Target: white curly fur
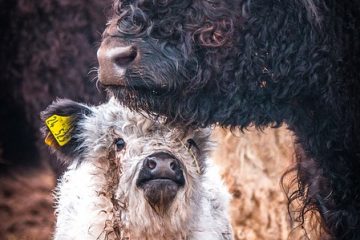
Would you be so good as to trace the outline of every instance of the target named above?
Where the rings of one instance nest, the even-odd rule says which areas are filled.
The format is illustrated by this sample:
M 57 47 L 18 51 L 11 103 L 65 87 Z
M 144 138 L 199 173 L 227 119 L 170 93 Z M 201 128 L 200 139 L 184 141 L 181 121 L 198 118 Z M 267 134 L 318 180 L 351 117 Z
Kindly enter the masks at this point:
M 217 171 L 208 157 L 208 153 L 210 146 L 209 138 L 210 129 L 198 129 L 187 131 L 166 127 L 160 120 L 152 121 L 138 113 L 134 113 L 118 104 L 115 100 L 111 99 L 108 103 L 95 107 L 89 107 L 93 112 L 78 123 L 81 129 L 78 133 L 79 147 L 84 151 L 74 159 L 59 182 L 56 192 L 57 204 L 56 208 L 57 218 L 55 240 L 80 239 L 109 239 L 154 240 L 164 239 L 209 240 L 232 239 L 231 228 L 228 217 L 228 204 L 230 196 L 222 182 Z M 185 186 L 179 190 L 171 205 L 165 214 L 158 214 L 150 206 L 144 197 L 142 190 L 137 187 L 135 183 L 143 160 L 147 156 L 159 151 L 171 153 L 179 159 L 184 167 Z M 109 172 L 111 155 L 119 166 L 117 174 L 118 178 L 114 184 L 110 182 Z M 190 153 L 183 143 L 190 138 L 194 139 L 200 150 Z M 119 152 L 114 151 L 114 139 L 122 137 L 126 143 L 126 148 Z M 116 226 L 120 228 L 120 236 L 116 234 Z M 194 157 L 201 167 L 200 174 Z M 113 185 L 114 190 L 109 191 Z

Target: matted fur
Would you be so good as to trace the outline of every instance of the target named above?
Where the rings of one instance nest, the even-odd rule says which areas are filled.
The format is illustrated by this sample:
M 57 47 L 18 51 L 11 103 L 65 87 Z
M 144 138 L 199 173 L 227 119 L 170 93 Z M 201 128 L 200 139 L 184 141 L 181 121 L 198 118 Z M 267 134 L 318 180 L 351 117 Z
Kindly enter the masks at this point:
M 227 208 L 229 196 L 216 171 L 207 157 L 209 149 L 209 129 L 190 129 L 186 131 L 168 127 L 161 124 L 161 120 L 153 121 L 146 118 L 140 114 L 131 112 L 112 99 L 109 103 L 94 107 L 88 107 L 91 113 L 79 119 L 74 132 L 78 144 L 77 149 L 79 154 L 73 158 L 69 167 L 60 181 L 56 192 L 57 198 L 57 221 L 55 235 L 55 239 L 146 239 L 150 240 L 161 239 L 232 239 L 231 230 L 227 214 Z M 158 151 L 171 153 L 181 161 L 186 182 L 185 186 L 178 191 L 176 197 L 167 211 L 161 214 L 154 211 L 145 199 L 142 190 L 137 187 L 135 183 L 143 161 L 148 156 Z M 126 148 L 119 152 L 115 151 L 114 140 L 120 137 L 126 141 Z M 190 152 L 184 143 L 191 138 L 196 142 L 199 150 Z M 55 110 L 57 105 L 61 106 L 61 101 L 55 103 L 49 109 Z M 200 167 L 200 172 L 195 162 L 194 156 Z M 58 156 L 63 157 L 64 153 Z
M 233 197 L 230 204 L 232 224 L 235 240 L 294 240 L 303 239 L 302 236 L 306 234 L 309 239 L 319 239 L 319 233 L 324 235 L 318 225 L 319 218 L 309 213 L 305 215 L 306 219 L 305 224 L 302 224 L 301 220 L 300 212 L 295 212 L 302 208 L 299 202 L 293 202 L 291 216 L 288 215 L 288 201 L 282 189 L 287 191 L 292 189 L 293 177 L 282 179 L 282 184 L 280 184 L 282 173 L 287 169 L 291 168 L 295 163 L 293 133 L 284 127 L 274 129 L 270 128 L 259 131 L 252 127 L 244 132 L 220 128 L 216 128 L 213 132 L 212 136 L 219 144 L 212 154 L 212 158 L 219 167 L 221 174 Z

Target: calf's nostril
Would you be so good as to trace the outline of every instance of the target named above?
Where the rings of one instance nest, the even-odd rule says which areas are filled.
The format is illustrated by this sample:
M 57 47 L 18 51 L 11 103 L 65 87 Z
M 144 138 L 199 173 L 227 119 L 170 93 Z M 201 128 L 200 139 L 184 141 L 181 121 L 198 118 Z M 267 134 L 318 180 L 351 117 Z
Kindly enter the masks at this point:
M 112 59 L 113 63 L 120 67 L 125 67 L 134 61 L 137 56 L 137 50 L 136 48 L 132 46 L 127 46 L 129 47 L 125 47 L 117 48 L 112 57 Z
M 150 170 L 151 168 L 151 170 L 156 168 L 157 164 L 156 161 L 152 160 L 153 159 L 148 159 L 146 163 L 146 165 Z
M 170 164 L 170 168 L 174 171 L 176 171 L 178 168 L 178 164 L 174 161 L 173 160 Z

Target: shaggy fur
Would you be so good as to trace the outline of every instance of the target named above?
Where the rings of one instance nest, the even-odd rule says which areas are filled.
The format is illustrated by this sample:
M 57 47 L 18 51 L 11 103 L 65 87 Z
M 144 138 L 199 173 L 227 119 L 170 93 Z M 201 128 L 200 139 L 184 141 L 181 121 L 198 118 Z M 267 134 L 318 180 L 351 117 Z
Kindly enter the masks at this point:
M 293 211 L 289 217 L 287 209 L 288 200 L 282 192 L 280 181 L 283 173 L 293 165 L 295 160 L 294 153 L 293 133 L 284 126 L 278 128 L 269 128 L 259 131 L 252 127 L 245 132 L 237 130 L 224 129 L 219 127 L 215 128 L 212 135 L 219 144 L 213 153 L 212 156 L 216 165 L 218 165 L 223 179 L 228 186 L 229 190 L 233 197 L 230 204 L 232 224 L 235 240 L 295 240 L 304 239 L 303 235 L 307 235 L 308 239 L 319 239 L 319 233 L 324 234 L 320 229 L 317 216 L 309 213 L 305 215 L 306 219 L 304 225 L 294 220 L 301 215 Z M 291 187 L 295 172 L 291 173 L 282 180 L 284 187 Z M 299 202 L 292 202 L 298 205 L 292 207 L 298 207 Z
M 290 201 L 300 200 L 303 204 L 301 214 L 315 209 L 321 217 L 324 229 L 330 233 L 332 239 L 360 239 L 360 146 L 359 142 L 360 130 L 359 120 L 360 114 L 360 79 L 358 70 L 360 50 L 359 38 L 360 20 L 360 1 L 312 0 L 167 0 L 162 1 L 116 0 L 114 6 L 114 14 L 103 36 L 103 41 L 98 53 L 100 65 L 99 74 L 100 80 L 111 92 L 132 109 L 143 110 L 152 114 L 167 116 L 169 121 L 192 125 L 207 125 L 215 123 L 225 126 L 245 128 L 252 124 L 258 127 L 277 126 L 285 122 L 296 135 L 298 144 L 297 165 L 298 190 L 290 194 Z M 120 49 L 122 54 L 109 59 L 109 50 Z M 131 46 L 131 53 L 123 54 L 125 48 Z
M 65 100 L 61 100 L 54 103 L 41 115 L 43 119 L 55 114 L 72 116 L 72 139 L 66 146 L 54 148 L 59 158 L 70 165 L 59 183 L 57 190 L 57 221 L 55 235 L 55 239 L 146 239 L 151 240 L 166 239 L 170 240 L 177 239 L 232 239 L 231 229 L 227 214 L 229 195 L 222 183 L 218 174 L 207 157 L 210 145 L 209 139 L 210 129 L 191 129 L 184 131 L 161 124 L 161 120 L 153 121 L 146 118 L 140 114 L 131 112 L 113 99 L 110 102 L 96 107 L 92 107 Z M 179 189 L 175 198 L 169 207 L 160 211 L 152 206 L 146 198 L 143 191 L 136 184 L 140 174 L 144 159 L 158 152 L 168 152 L 180 160 L 185 179 L 185 185 Z M 122 150 L 116 150 L 116 141 L 121 138 L 127 143 Z M 49 131 L 44 127 L 44 134 Z M 191 142 L 192 146 L 186 144 Z

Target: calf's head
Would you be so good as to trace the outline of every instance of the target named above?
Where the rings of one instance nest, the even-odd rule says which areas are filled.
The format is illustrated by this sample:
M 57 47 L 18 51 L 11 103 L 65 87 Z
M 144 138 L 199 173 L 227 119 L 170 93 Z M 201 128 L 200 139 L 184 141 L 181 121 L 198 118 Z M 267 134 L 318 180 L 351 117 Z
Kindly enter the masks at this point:
M 143 226 L 157 224 L 160 229 L 164 221 L 169 221 L 165 224 L 173 224 L 177 221 L 186 221 L 192 213 L 189 209 L 196 208 L 197 200 L 201 193 L 201 177 L 206 165 L 205 160 L 209 145 L 209 129 L 180 129 L 162 124 L 162 119 L 151 120 L 139 113 L 135 113 L 121 106 L 116 100 L 112 99 L 108 103 L 95 107 L 91 107 L 67 100 L 60 100 L 52 104 L 41 114 L 44 121 L 53 115 L 68 116 L 71 127 L 68 134 L 72 137 L 66 145 L 60 147 L 52 138 L 52 148 L 63 162 L 67 164 L 84 164 L 84 162 L 91 162 L 103 169 L 102 173 L 109 179 L 108 189 L 115 199 L 114 203 L 120 206 L 124 212 L 128 211 L 126 217 L 135 228 L 138 223 Z M 49 128 L 44 127 L 43 131 L 46 136 L 49 132 Z

